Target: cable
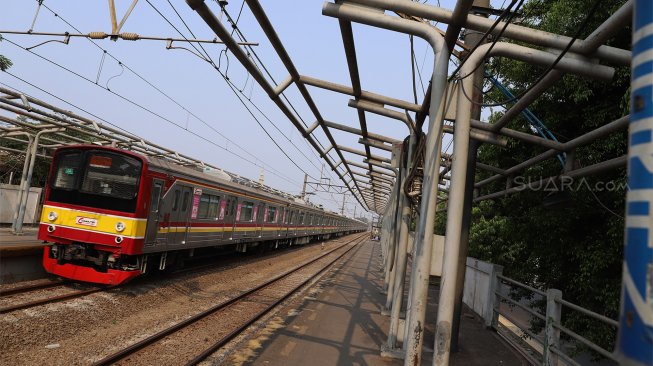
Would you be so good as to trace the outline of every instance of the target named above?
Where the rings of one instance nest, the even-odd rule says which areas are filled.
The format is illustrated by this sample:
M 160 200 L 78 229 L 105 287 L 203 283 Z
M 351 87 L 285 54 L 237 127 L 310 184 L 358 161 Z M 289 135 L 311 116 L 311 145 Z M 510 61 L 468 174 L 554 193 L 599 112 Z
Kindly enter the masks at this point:
M 125 63 L 118 59 L 105 49 L 91 39 L 88 39 L 94 46 L 103 51 L 104 54 L 109 56 L 121 66 L 123 66 L 133 74 L 179 107 L 199 121 L 214 132 L 235 146 L 248 155 L 257 160 L 267 167 L 270 172 L 276 171 L 276 173 L 282 174 L 272 166 L 268 164 L 217 130 L 217 129 L 181 104 L 158 87 L 131 68 Z M 42 6 L 67 25 L 79 33 L 83 33 L 81 31 L 52 9 L 47 6 L 44 3 Z M 35 0 L 39 3 L 42 3 L 42 0 Z M 263 168 L 265 167 L 255 164 L 257 166 Z M 241 155 L 235 155 L 239 157 Z M 250 162 L 252 161 L 246 160 L 246 161 Z
M 174 103 L 183 110 L 191 115 L 207 127 L 232 144 L 253 158 L 259 161 L 268 168 L 267 171 L 275 171 L 280 174 L 282 174 L 269 164 L 265 163 L 262 159 L 254 155 L 244 148 L 220 132 L 210 124 L 182 105 L 175 99 L 170 96 L 138 73 L 123 62 L 114 56 L 91 39 L 88 39 L 91 43 L 108 55 L 122 66 L 126 68 L 136 76 L 150 86 Z M 43 6 L 66 24 L 80 33 L 82 32 L 54 11 L 45 5 Z M 264 167 L 257 164 L 255 165 L 264 168 Z
M 231 84 L 232 90 L 236 90 L 241 93 L 260 114 L 283 136 L 295 147 L 306 160 L 318 170 L 320 170 L 308 156 L 298 147 L 294 143 L 291 139 L 287 137 L 271 119 L 249 98 L 245 95 L 242 89 L 237 88 L 235 84 L 224 74 L 223 77 L 227 83 Z M 244 1 L 243 1 L 240 8 L 239 13 L 235 22 L 233 19 L 224 7 L 223 11 L 232 26 L 232 35 L 236 30 L 241 41 L 246 40 L 244 35 L 237 26 L 244 7 Z M 252 47 L 249 47 L 250 51 L 255 56 L 256 60 L 252 60 L 253 64 L 260 69 L 256 62 L 257 59 L 261 63 L 264 70 L 270 78 L 274 84 L 277 84 L 270 72 L 264 65 Z M 183 19 L 172 3 L 168 0 L 169 5 L 173 8 L 173 10 L 193 37 L 196 37 L 188 25 Z M 282 96 L 288 103 L 297 116 L 303 123 L 305 127 L 308 127 L 295 108 L 285 95 Z M 208 59 L 212 61 L 211 57 L 206 50 L 200 45 Z M 311 147 L 309 145 L 309 149 L 318 160 L 320 160 Z M 332 180 L 334 178 L 329 171 L 328 173 Z M 318 141 L 319 146 L 324 148 L 322 144 Z M 262 127 L 267 135 L 267 131 Z M 163 15 L 159 11 L 159 15 Z M 179 34 L 180 33 L 178 29 L 176 29 Z M 252 89 L 253 87 L 253 81 L 252 83 Z
M 3 72 L 19 80 L 24 83 L 33 87 L 75 108 L 84 112 L 93 117 L 119 129 L 124 132 L 132 135 L 136 135 L 129 131 L 110 122 L 103 118 L 84 109 L 34 84 L 8 71 Z M 191 131 L 185 130 L 189 133 L 239 158 L 256 166 L 263 167 L 248 159 L 219 145 L 203 136 Z M 294 185 L 298 185 L 298 182 L 295 182 L 284 176 L 271 171 L 272 174 Z M 28 94 L 21 91 L 4 83 L 0 82 L 0 84 L 27 95 Z M 172 122 L 175 125 L 183 129 L 184 128 Z
M 519 3 L 515 9 L 515 13 L 510 11 L 517 1 L 518 0 L 512 0 L 508 7 L 504 9 L 504 10 L 488 30 L 483 33 L 483 35 L 477 44 L 469 51 L 469 55 L 476 51 L 483 43 L 495 28 L 499 25 L 507 14 L 508 18 L 500 32 L 494 39 L 490 47 L 486 51 L 483 60 L 487 57 L 495 45 L 507 28 L 516 13 L 525 1 L 523 0 L 519 0 Z M 452 81 L 453 79 L 462 80 L 474 74 L 475 71 L 479 68 L 482 63 L 477 64 L 474 69 L 464 76 L 455 77 L 456 75 L 461 69 L 469 57 L 467 57 L 459 64 L 450 77 L 448 81 Z
M 199 47 L 203 50 L 209 61 L 217 72 L 220 74 L 234 94 L 259 126 L 281 152 L 301 171 L 305 174 L 310 176 L 307 172 L 296 163 L 277 142 L 265 128 L 247 105 L 236 91 L 237 89 L 230 81 L 222 71 L 220 71 L 208 53 L 200 43 Z M 146 2 L 171 26 L 185 39 L 186 39 L 185 35 L 155 6 L 148 0 Z M 188 31 L 195 37 L 193 33 L 183 19 L 182 20 L 183 24 L 187 27 Z M 193 45 L 192 45 L 199 54 L 201 52 Z M 181 18 L 181 17 L 175 9 L 175 13 Z M 169 2 L 170 6 L 175 7 Z
M 231 36 L 236 32 L 240 41 L 245 43 L 247 39 L 243 33 L 237 25 L 243 10 L 244 5 L 244 1 L 243 1 L 236 20 L 234 21 L 226 8 L 219 1 L 218 3 L 221 7 L 223 13 L 232 27 Z M 252 62 L 259 71 L 262 69 L 272 82 L 275 85 L 279 85 L 278 84 L 255 50 L 251 45 L 245 46 L 248 51 L 247 54 L 249 56 L 253 55 Z M 308 125 L 306 122 L 301 116 L 293 104 L 286 95 L 282 93 L 281 96 L 290 107 L 296 116 L 302 123 L 308 129 Z M 322 150 L 326 150 L 324 146 L 316 137 L 315 141 Z M 318 160 L 322 159 L 315 154 L 314 150 L 309 144 L 309 149 Z M 331 179 L 335 180 L 332 174 L 328 172 Z M 251 98 L 247 98 L 250 102 L 251 102 Z M 187 27 L 189 31 L 191 30 Z
M 461 89 L 466 99 L 468 99 L 471 103 L 485 107 L 502 106 L 509 103 L 515 102 L 521 98 L 532 89 L 549 74 L 566 54 L 583 31 L 589 20 L 596 11 L 601 2 L 600 0 L 597 0 L 594 4 L 570 41 L 556 59 L 531 85 L 522 92 L 517 95 L 502 102 L 489 104 L 485 104 L 474 101 L 467 95 L 463 83 L 461 83 Z

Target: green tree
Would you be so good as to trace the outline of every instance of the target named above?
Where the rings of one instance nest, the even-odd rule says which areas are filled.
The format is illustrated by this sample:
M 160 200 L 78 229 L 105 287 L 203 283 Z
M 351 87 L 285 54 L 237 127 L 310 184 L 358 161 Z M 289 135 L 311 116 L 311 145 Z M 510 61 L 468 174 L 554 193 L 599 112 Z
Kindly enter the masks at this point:
M 6 57 L 0 54 L 0 71 L 4 71 L 6 70 L 14 64 Z M 0 34 L 0 41 L 2 41 L 2 37 Z

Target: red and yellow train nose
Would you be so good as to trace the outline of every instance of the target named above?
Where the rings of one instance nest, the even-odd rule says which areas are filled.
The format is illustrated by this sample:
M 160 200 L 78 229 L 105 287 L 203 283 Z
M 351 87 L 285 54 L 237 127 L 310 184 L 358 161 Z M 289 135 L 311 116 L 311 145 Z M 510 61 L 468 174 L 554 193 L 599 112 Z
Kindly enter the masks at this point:
M 140 244 L 145 236 L 146 220 L 137 218 L 92 212 L 49 205 L 44 205 L 40 220 L 39 239 L 54 243 L 67 244 L 78 242 L 102 246 L 114 247 L 120 247 L 123 254 L 136 254 L 136 251 L 140 251 Z

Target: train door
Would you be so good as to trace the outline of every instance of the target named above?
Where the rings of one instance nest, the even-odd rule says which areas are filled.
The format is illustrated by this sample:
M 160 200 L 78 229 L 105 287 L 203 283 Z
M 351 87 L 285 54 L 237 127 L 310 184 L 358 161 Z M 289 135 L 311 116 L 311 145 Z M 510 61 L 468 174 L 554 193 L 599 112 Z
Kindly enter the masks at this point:
M 257 209 L 256 208 L 254 212 L 254 216 L 253 219 L 255 223 L 255 231 L 254 236 L 257 237 L 261 237 L 264 224 L 262 216 L 263 216 L 265 209 L 266 205 L 264 204 L 258 204 L 256 205 Z
M 289 226 L 290 228 L 289 222 L 291 214 L 291 212 L 290 207 L 285 207 L 284 212 L 282 224 L 282 236 L 287 237 L 289 236 Z
M 229 231 L 225 233 L 224 238 L 228 240 L 233 240 L 234 236 L 234 232 L 236 228 L 236 211 L 238 203 L 237 197 L 231 196 L 229 197 L 228 212 L 228 217 L 225 221 L 225 231 L 229 230 L 227 224 L 231 222 L 231 227 Z
M 279 207 L 275 209 L 273 222 L 271 224 L 274 228 L 272 232 L 272 236 L 275 237 L 279 237 L 283 234 L 282 233 L 281 229 L 283 224 L 283 216 L 285 212 L 285 210 L 283 207 Z
M 190 187 L 181 186 L 174 188 L 171 209 L 168 242 L 171 245 L 185 244 L 187 232 L 189 228 L 188 226 L 188 222 L 190 203 L 190 199 L 192 194 L 192 190 Z
M 274 212 L 275 208 L 265 204 L 264 205 L 263 213 L 261 223 L 262 221 L 262 230 L 261 235 L 263 238 L 273 236 L 273 229 L 274 229 L 272 221 L 272 216 L 271 216 Z
M 149 210 L 147 220 L 146 230 L 144 244 L 147 246 L 153 246 L 157 244 L 157 235 L 158 233 L 160 205 L 161 193 L 163 189 L 163 181 L 159 179 L 154 179 L 152 184 Z

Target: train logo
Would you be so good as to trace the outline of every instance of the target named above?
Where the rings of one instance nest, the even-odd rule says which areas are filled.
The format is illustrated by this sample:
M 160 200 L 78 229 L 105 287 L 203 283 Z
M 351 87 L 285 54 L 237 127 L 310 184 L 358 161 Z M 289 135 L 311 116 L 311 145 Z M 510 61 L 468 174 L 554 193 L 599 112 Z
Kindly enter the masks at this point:
M 97 219 L 90 218 L 79 216 L 77 216 L 75 220 L 76 224 L 85 226 L 96 227 L 98 222 Z

